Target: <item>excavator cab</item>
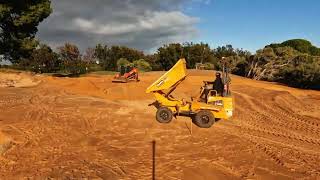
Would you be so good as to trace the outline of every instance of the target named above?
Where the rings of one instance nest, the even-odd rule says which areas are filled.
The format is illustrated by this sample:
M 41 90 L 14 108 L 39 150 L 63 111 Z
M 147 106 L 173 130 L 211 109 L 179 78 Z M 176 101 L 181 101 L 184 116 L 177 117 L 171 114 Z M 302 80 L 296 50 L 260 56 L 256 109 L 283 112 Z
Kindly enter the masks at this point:
M 123 76 L 126 72 L 130 72 L 125 69 L 127 69 L 126 66 L 120 66 L 119 71 L 120 76 Z
M 140 81 L 139 78 L 139 73 L 137 68 L 127 65 L 129 66 L 120 66 L 119 69 L 119 73 L 115 75 L 114 79 L 111 81 L 114 83 L 126 83 L 130 81 Z
M 191 118 L 196 125 L 202 128 L 210 128 L 217 120 L 222 119 L 228 119 L 232 117 L 233 111 L 233 100 L 232 96 L 222 96 L 218 95 L 217 91 L 212 89 L 208 89 L 208 93 L 204 100 L 202 96 L 209 84 L 205 84 L 202 88 L 198 96 L 191 98 L 191 101 L 181 100 L 176 99 L 170 95 L 187 77 L 186 63 L 185 59 L 180 59 L 173 67 L 150 86 L 147 88 L 146 93 L 152 93 L 155 97 L 156 101 L 152 103 L 157 109 L 156 118 L 158 122 L 163 123 L 170 123 L 173 117 L 182 116 L 187 116 Z

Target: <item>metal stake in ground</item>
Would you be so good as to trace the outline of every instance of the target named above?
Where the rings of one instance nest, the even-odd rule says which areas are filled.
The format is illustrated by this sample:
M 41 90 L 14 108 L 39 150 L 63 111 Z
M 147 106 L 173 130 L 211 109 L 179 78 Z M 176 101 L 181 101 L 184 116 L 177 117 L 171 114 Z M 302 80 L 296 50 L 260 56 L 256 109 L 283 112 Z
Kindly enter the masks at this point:
M 155 169 L 155 165 L 156 159 L 155 160 L 156 146 L 156 142 L 154 139 L 152 142 L 152 179 L 155 180 L 155 171 L 156 173 Z

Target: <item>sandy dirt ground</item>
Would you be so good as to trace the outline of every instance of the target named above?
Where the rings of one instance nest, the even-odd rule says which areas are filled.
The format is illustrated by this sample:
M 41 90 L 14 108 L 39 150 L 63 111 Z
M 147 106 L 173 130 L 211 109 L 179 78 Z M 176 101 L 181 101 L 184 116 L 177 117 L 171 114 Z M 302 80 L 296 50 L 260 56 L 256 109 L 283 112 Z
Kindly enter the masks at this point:
M 218 179 L 320 179 L 320 91 L 300 90 L 272 83 L 255 81 L 235 76 L 232 77 L 232 88 L 236 104 L 235 116 L 229 120 L 221 120 L 209 129 L 202 129 L 190 124 L 190 118 L 179 117 L 169 124 L 158 124 L 155 119 L 156 109 L 147 105 L 154 101 L 153 96 L 145 93 L 145 89 L 163 73 L 161 72 L 140 74 L 141 81 L 124 84 L 111 84 L 112 76 L 90 75 L 79 78 L 57 78 L 46 76 L 35 76 L 23 73 L 17 74 L 0 73 L 0 179 L 39 178 L 68 179 L 152 179 L 152 141 L 156 141 L 155 172 L 156 179 L 172 180 L 179 179 L 193 180 Z M 214 72 L 198 71 L 190 71 L 190 75 L 174 94 L 178 97 L 189 97 L 198 93 L 203 80 L 212 80 Z

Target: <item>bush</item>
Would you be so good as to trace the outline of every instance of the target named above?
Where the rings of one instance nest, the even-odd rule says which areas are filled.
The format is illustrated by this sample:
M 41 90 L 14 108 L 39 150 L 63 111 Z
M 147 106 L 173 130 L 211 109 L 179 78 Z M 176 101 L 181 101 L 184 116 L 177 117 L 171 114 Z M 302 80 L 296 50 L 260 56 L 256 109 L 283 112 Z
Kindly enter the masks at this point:
M 21 70 L 27 70 L 32 71 L 38 73 L 50 73 L 58 71 L 61 62 L 60 61 L 57 54 L 54 52 L 52 50 L 49 46 L 45 45 L 39 45 L 41 46 L 32 51 L 30 58 L 26 59 L 24 58 L 18 61 L 19 63 L 13 65 L 14 68 Z
M 60 67 L 60 71 L 64 73 L 70 74 L 76 76 L 83 74 L 85 74 L 89 71 L 88 64 L 80 60 L 76 60 L 78 61 L 63 61 L 63 62 Z
M 62 61 L 60 68 L 64 73 L 69 73 L 76 76 L 78 75 L 87 73 L 88 69 L 87 67 L 88 65 L 87 63 L 82 61 L 81 58 L 81 56 L 79 50 L 77 46 L 72 44 L 66 43 L 63 47 L 59 47 L 59 54 Z
M 97 64 L 89 64 L 88 67 L 88 71 L 93 72 L 98 71 L 102 71 L 105 69 L 103 67 Z
M 279 44 L 271 44 L 265 47 L 270 47 L 274 49 L 276 48 L 283 47 L 290 47 L 302 53 L 306 53 L 310 55 L 316 56 L 320 56 L 320 49 L 313 45 L 312 44 L 310 41 L 303 39 L 293 39 L 286 41 Z
M 130 63 L 127 59 L 123 58 L 120 58 L 117 62 L 117 67 L 120 68 L 122 66 L 126 66 L 130 64 Z
M 29 69 L 32 71 L 40 73 L 50 73 L 55 72 L 59 70 L 60 60 L 58 59 L 58 55 L 54 52 L 52 50 L 49 46 L 45 45 L 41 45 L 39 49 L 34 50 L 31 56 L 30 61 L 31 68 Z
M 151 65 L 146 61 L 142 59 L 138 60 L 133 62 L 134 66 L 138 68 L 138 69 L 142 71 L 147 71 L 145 72 L 150 71 L 152 70 L 152 69 Z
M 77 61 L 81 59 L 80 51 L 79 50 L 77 46 L 73 44 L 67 43 L 63 46 L 58 48 L 60 57 L 61 57 L 63 61 Z
M 214 64 L 210 63 L 205 63 L 204 65 L 204 69 L 207 70 L 214 70 L 215 68 Z
M 301 55 L 297 57 L 287 66 L 282 67 L 277 75 L 277 77 L 276 81 L 278 81 L 289 85 L 294 87 L 305 88 L 320 89 L 320 58 L 318 57 L 314 57 L 307 55 Z

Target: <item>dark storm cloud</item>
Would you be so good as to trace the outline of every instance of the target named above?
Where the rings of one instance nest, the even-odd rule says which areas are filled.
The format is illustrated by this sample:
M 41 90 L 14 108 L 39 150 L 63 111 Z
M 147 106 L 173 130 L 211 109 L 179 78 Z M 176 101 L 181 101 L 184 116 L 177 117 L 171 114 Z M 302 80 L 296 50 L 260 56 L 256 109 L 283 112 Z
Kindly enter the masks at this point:
M 198 22 L 198 18 L 189 16 L 180 11 L 185 2 L 199 2 L 203 0 L 89 0 L 69 0 L 63 1 L 53 0 L 52 3 L 54 13 L 40 25 L 38 36 L 41 40 L 55 47 L 67 42 L 77 43 L 83 50 L 89 46 L 94 46 L 98 43 L 103 43 L 119 45 L 124 45 L 148 51 L 165 43 L 174 42 L 180 42 L 187 41 L 195 37 L 197 31 L 194 25 Z

